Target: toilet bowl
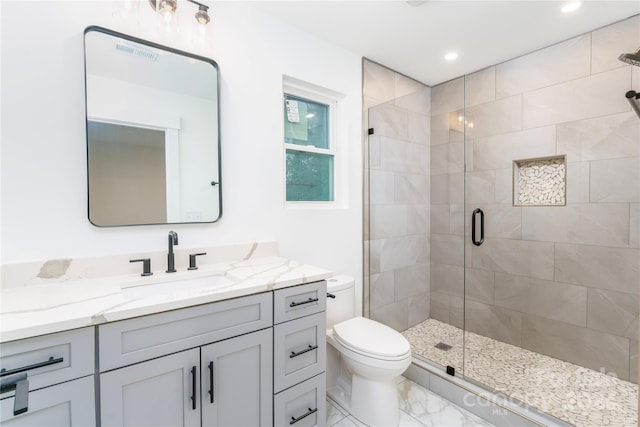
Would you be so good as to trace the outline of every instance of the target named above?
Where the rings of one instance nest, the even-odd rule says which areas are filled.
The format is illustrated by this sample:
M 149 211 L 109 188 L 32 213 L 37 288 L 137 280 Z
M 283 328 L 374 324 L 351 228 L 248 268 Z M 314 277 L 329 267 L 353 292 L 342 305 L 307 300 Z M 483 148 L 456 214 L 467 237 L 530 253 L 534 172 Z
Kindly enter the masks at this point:
M 387 326 L 367 318 L 352 316 L 353 309 L 348 316 L 343 312 L 337 313 L 331 309 L 333 301 L 329 300 L 327 310 L 328 314 L 327 335 L 328 348 L 327 373 L 327 393 L 346 409 L 358 420 L 370 426 L 397 426 L 399 422 L 399 407 L 396 380 L 411 364 L 411 351 L 409 342 L 398 332 Z M 328 292 L 335 295 L 337 301 L 343 291 L 348 299 L 349 292 L 353 293 L 353 280 L 340 275 L 337 283 L 328 282 Z

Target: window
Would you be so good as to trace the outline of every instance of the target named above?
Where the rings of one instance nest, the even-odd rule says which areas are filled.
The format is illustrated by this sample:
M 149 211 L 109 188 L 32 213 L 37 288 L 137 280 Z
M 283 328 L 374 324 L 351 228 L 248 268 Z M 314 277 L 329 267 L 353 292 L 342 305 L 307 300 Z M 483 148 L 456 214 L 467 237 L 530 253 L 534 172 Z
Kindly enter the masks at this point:
M 284 137 L 285 159 L 285 202 L 334 202 L 336 189 L 336 144 L 334 136 L 336 102 L 333 98 L 285 84 L 284 103 Z

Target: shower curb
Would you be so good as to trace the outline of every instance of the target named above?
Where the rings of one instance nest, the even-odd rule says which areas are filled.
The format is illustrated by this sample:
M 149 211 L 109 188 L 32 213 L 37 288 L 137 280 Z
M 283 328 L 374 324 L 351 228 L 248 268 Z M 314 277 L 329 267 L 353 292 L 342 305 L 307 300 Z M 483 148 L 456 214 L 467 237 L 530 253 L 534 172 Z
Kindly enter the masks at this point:
M 414 357 L 410 366 L 403 375 L 410 380 L 424 387 L 498 427 L 572 427 L 572 425 L 549 415 L 528 407 L 521 403 L 515 402 L 497 394 L 486 390 L 462 378 L 446 374 L 440 367 Z

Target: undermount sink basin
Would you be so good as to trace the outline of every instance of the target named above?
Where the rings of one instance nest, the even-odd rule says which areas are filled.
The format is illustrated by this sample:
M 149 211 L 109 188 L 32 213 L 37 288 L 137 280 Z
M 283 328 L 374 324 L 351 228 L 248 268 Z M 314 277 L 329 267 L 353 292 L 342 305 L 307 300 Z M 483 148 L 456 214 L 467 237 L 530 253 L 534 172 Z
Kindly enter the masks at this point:
M 135 299 L 166 295 L 187 293 L 208 292 L 213 291 L 231 286 L 236 283 L 232 278 L 218 273 L 194 277 L 175 277 L 163 276 L 155 278 L 150 277 L 133 282 L 125 283 L 121 284 L 121 291 L 123 296 L 128 299 Z

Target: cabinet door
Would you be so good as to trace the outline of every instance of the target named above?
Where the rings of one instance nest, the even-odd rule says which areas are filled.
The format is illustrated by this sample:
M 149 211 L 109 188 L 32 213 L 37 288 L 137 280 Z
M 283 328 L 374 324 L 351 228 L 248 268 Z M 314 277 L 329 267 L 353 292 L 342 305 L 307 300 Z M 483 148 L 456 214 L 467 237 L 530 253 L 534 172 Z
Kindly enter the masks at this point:
M 101 418 L 103 427 L 116 426 L 156 427 L 163 426 L 171 427 L 190 426 L 196 427 L 200 425 L 199 376 L 200 361 L 199 356 L 199 349 L 192 349 L 145 362 L 114 370 L 100 375 L 100 386 Z
M 28 398 L 28 411 L 17 416 L 13 415 L 14 397 L 8 397 L 0 401 L 0 425 L 8 427 L 83 427 L 96 425 L 95 419 L 94 382 L 92 376 L 83 378 L 30 392 Z
M 272 328 L 263 330 L 202 347 L 201 357 L 202 363 L 202 427 L 221 426 L 225 427 L 236 426 L 270 426 L 272 422 Z

